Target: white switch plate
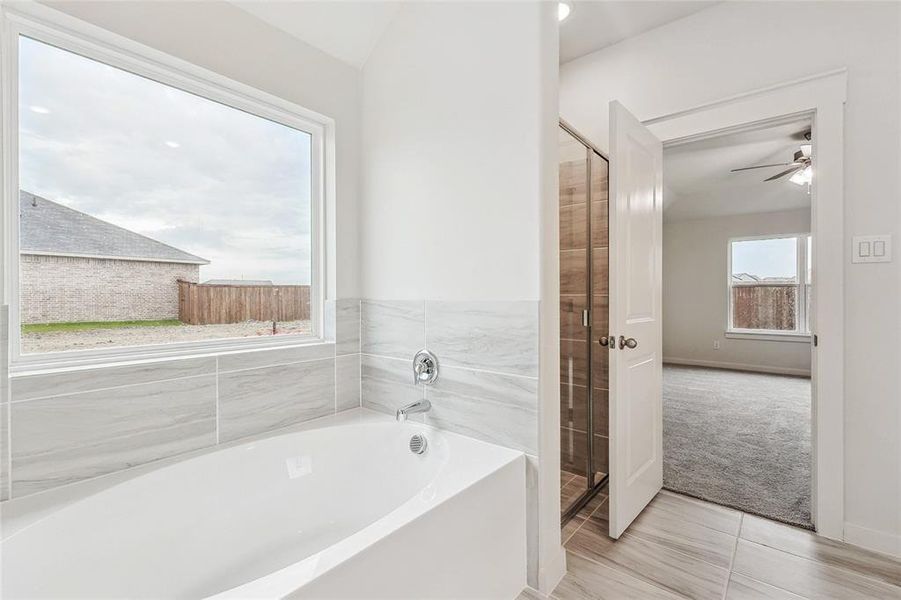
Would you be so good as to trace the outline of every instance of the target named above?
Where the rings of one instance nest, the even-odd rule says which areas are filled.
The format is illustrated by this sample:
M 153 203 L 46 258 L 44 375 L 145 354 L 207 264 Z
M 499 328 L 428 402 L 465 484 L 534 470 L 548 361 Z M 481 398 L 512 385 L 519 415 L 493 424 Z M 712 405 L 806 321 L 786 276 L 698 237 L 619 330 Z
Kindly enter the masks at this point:
M 854 236 L 852 240 L 852 263 L 867 263 L 888 262 L 892 261 L 892 235 L 875 235 L 873 236 Z

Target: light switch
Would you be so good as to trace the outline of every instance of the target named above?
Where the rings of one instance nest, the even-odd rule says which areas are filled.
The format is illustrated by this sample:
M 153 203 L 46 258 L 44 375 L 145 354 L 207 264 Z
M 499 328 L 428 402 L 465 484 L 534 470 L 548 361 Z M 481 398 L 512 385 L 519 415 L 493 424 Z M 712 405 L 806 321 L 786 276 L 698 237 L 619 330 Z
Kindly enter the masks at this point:
M 891 262 L 892 258 L 891 253 L 891 235 L 876 235 L 874 236 L 854 236 L 852 246 L 852 263 L 860 263 Z

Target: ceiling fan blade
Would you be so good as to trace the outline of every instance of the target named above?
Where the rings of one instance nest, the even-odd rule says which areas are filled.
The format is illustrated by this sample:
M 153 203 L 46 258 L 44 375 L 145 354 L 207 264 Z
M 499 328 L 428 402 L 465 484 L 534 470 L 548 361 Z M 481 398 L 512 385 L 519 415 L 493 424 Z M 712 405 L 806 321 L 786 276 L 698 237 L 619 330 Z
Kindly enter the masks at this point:
M 803 166 L 797 166 L 790 169 L 784 171 L 768 178 L 763 181 L 767 182 L 772 181 L 793 173 L 804 168 Z
M 775 163 L 777 164 L 772 164 L 753 166 L 741 168 L 733 169 L 729 172 L 736 172 L 749 170 L 763 168 L 775 167 L 782 166 L 786 166 L 795 163 Z

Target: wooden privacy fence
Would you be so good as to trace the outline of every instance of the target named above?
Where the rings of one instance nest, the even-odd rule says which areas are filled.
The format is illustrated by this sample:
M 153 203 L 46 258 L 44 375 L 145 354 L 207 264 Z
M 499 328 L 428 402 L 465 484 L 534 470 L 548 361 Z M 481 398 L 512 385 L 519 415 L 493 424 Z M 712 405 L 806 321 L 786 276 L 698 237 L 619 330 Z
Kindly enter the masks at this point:
M 733 328 L 744 329 L 794 330 L 797 308 L 798 289 L 797 285 L 754 285 L 736 285 L 732 286 L 733 302 Z
M 179 298 L 179 320 L 184 323 L 194 325 L 235 323 L 247 321 L 294 321 L 310 319 L 310 285 L 281 285 L 259 286 L 200 284 L 178 280 Z

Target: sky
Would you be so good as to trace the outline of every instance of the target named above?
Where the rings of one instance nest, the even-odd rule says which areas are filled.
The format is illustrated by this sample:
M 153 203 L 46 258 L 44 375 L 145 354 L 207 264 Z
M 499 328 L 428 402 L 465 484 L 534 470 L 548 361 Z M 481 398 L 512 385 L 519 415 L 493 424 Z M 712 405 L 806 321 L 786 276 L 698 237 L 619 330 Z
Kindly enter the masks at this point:
M 776 239 L 742 241 L 733 243 L 732 252 L 732 274 L 748 273 L 760 277 L 797 277 L 797 249 L 796 238 L 778 238 Z
M 26 38 L 20 38 L 20 188 L 210 260 L 210 264 L 201 267 L 201 279 L 264 279 L 279 284 L 309 284 L 311 276 L 311 230 L 310 179 L 311 137 L 305 133 Z

